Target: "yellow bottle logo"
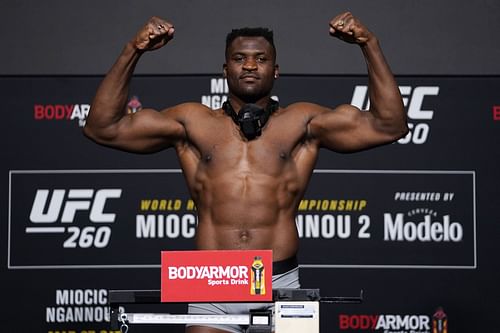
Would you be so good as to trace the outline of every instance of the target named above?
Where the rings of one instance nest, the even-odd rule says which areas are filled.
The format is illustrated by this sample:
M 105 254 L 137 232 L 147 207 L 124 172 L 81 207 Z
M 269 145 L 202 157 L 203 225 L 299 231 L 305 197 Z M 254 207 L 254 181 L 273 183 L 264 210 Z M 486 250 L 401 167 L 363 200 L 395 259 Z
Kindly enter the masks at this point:
M 265 269 L 262 261 L 262 257 L 256 255 L 252 264 L 251 269 L 251 284 L 250 295 L 265 295 Z

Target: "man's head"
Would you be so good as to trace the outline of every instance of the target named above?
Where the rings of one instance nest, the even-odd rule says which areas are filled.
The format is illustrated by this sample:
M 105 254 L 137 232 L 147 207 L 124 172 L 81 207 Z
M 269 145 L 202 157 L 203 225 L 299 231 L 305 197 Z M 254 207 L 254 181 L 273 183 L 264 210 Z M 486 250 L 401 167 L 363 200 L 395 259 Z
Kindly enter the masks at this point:
M 244 27 L 246 28 L 234 29 L 229 33 L 228 33 L 226 37 L 226 46 L 225 51 L 226 61 L 228 58 L 228 50 L 234 40 L 238 37 L 263 37 L 272 47 L 274 53 L 273 60 L 276 61 L 276 48 L 274 44 L 274 36 L 273 31 L 267 28 L 259 27 L 254 28 Z
M 232 98 L 237 98 L 246 103 L 254 103 L 264 98 L 269 96 L 273 87 L 274 81 L 278 76 L 278 66 L 276 63 L 276 50 L 274 44 L 272 31 L 265 28 L 244 28 L 240 29 L 235 29 L 227 35 L 225 56 L 226 62 L 223 67 L 225 77 L 227 78 L 230 96 Z

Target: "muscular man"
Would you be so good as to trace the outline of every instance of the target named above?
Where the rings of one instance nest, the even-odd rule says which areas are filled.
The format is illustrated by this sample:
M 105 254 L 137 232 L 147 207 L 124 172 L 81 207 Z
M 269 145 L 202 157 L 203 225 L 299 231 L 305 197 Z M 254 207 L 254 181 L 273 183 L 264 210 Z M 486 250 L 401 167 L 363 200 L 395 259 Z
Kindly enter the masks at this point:
M 330 34 L 346 42 L 359 45 L 368 65 L 370 108 L 367 112 L 345 103 L 333 109 L 315 104 L 302 102 L 278 107 L 270 99 L 274 81 L 279 74 L 272 32 L 263 28 L 234 30 L 227 37 L 225 59 L 223 71 L 229 87 L 228 102 L 223 109 L 213 110 L 199 103 L 187 103 L 169 107 L 161 111 L 145 109 L 133 114 L 126 113 L 129 83 L 137 61 L 144 52 L 160 48 L 173 38 L 174 28 L 172 24 L 154 16 L 125 47 L 98 89 L 83 132 L 96 143 L 131 152 L 150 153 L 173 147 L 176 151 L 191 195 L 197 206 L 198 220 L 196 243 L 198 249 L 273 249 L 273 267 L 273 287 L 298 287 L 298 275 L 295 257 L 298 246 L 298 237 L 295 225 L 295 214 L 313 170 L 320 148 L 341 152 L 353 152 L 393 142 L 407 133 L 406 117 L 398 87 L 381 51 L 377 38 L 352 13 L 346 12 L 335 17 L 330 23 Z M 239 332 L 238 327 L 206 326 L 190 326 L 187 332 Z M 225 308 L 221 305 L 193 304 L 189 312 L 212 313 Z M 240 127 L 241 116 L 247 108 L 265 116 L 249 116 L 259 118 Z M 175 87 L 166 87 L 165 92 L 174 91 Z M 250 125 L 250 133 L 245 133 Z

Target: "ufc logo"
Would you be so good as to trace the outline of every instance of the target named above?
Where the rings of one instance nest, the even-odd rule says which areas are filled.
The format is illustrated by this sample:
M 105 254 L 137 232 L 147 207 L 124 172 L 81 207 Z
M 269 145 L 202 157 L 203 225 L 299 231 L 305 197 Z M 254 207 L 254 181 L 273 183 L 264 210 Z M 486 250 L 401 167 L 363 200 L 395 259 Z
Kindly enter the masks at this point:
M 433 118 L 433 110 L 423 110 L 423 101 L 426 96 L 437 96 L 439 93 L 439 86 L 418 86 L 413 89 L 413 92 L 411 86 L 400 86 L 399 89 L 402 96 L 404 106 L 408 108 L 408 118 L 415 120 L 429 120 Z M 368 86 L 355 86 L 351 104 L 361 109 L 367 110 L 370 106 L 370 102 L 368 96 Z
M 103 213 L 107 199 L 120 198 L 122 193 L 122 189 L 102 189 L 95 191 L 92 189 L 71 189 L 67 191 L 62 189 L 53 190 L 49 200 L 50 190 L 44 189 L 37 190 L 30 214 L 30 220 L 34 223 L 53 223 L 59 221 L 63 223 L 73 223 L 77 211 L 89 211 L 89 221 L 96 223 L 113 223 L 117 214 L 109 213 Z

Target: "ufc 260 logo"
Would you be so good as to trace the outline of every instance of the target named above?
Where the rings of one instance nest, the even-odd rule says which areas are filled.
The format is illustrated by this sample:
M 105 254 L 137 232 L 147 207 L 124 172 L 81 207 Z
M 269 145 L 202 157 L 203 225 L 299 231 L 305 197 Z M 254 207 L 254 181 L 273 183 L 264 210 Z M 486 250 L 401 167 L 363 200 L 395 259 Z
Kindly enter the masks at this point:
M 26 228 L 26 233 L 67 233 L 69 236 L 64 243 L 62 247 L 69 248 L 86 248 L 93 247 L 102 248 L 108 245 L 111 234 L 111 228 L 105 224 L 115 223 L 116 214 L 104 211 L 108 200 L 120 198 L 122 193 L 122 189 L 101 189 L 97 190 L 91 189 L 56 189 L 51 191 L 47 189 L 37 189 L 30 214 L 30 219 L 32 226 Z M 75 222 L 78 211 L 80 215 L 88 217 L 84 220 L 96 225 L 76 226 L 72 224 Z
M 422 144 L 426 142 L 430 132 L 430 127 L 426 121 L 433 120 L 434 110 L 430 109 L 424 110 L 424 100 L 431 96 L 437 96 L 439 93 L 439 86 L 418 86 L 413 88 L 410 86 L 399 86 L 403 101 L 404 106 L 407 108 L 407 114 L 410 121 L 408 124 L 410 131 L 405 137 L 398 140 L 398 143 L 403 144 L 413 143 L 414 144 Z M 369 109 L 370 103 L 368 96 L 368 86 L 355 86 L 351 104 L 361 109 Z

